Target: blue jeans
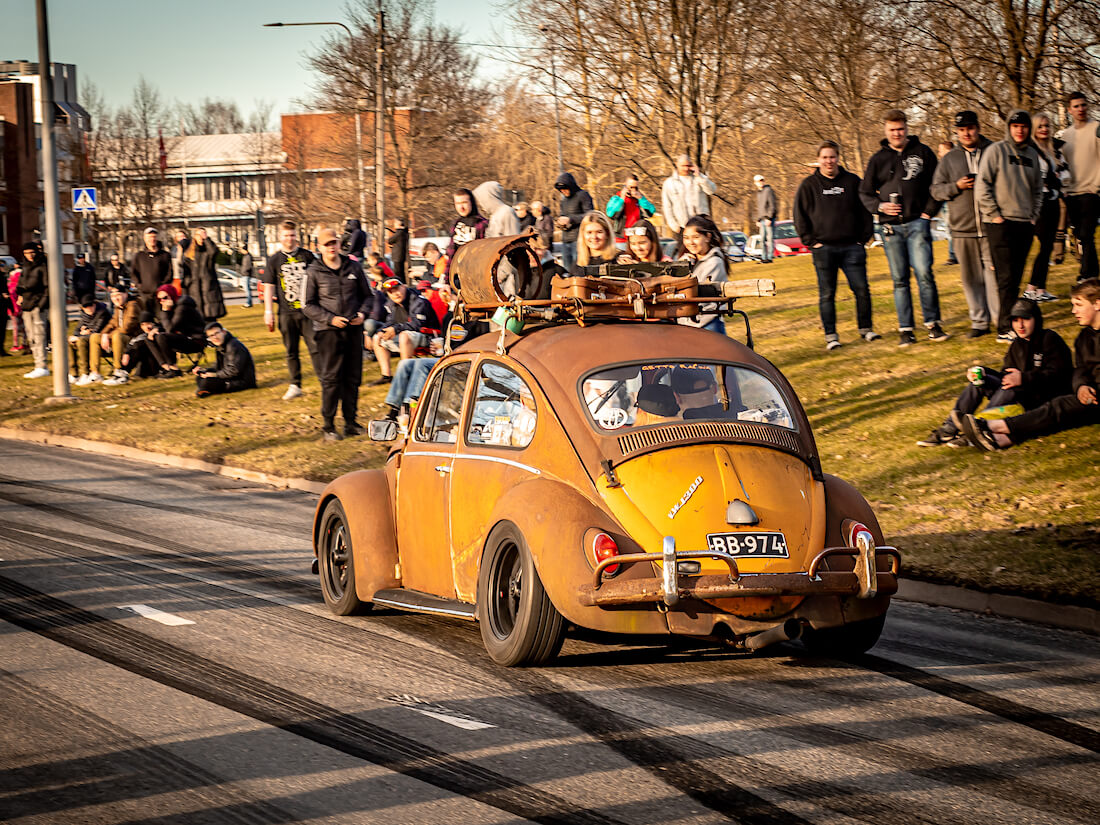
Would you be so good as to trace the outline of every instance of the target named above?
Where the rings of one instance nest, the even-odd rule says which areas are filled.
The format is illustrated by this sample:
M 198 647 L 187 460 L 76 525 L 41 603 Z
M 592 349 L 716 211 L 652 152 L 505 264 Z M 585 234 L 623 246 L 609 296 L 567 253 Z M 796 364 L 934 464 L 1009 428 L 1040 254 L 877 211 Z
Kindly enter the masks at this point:
M 835 299 L 838 270 L 843 270 L 856 302 L 857 323 L 861 334 L 872 330 L 872 312 L 866 268 L 866 251 L 861 243 L 835 245 L 827 244 L 812 250 L 812 258 L 817 277 L 819 296 L 819 312 L 826 338 L 832 340 L 836 335 L 836 314 Z
M 725 324 L 721 317 L 719 316 L 710 321 L 701 328 L 702 329 L 714 332 L 728 337 L 728 335 Z
M 427 378 L 431 370 L 438 361 L 437 357 L 402 359 L 396 370 L 385 400 L 386 405 L 396 408 L 409 401 L 419 398 Z
M 894 287 L 894 301 L 897 314 L 899 331 L 912 331 L 914 327 L 914 315 L 910 287 L 910 266 L 916 278 L 924 324 L 928 328 L 941 321 L 938 292 L 932 271 L 932 252 L 930 223 L 928 219 L 918 218 L 907 223 L 891 225 L 892 233 L 884 235 L 884 247 Z
M 572 270 L 577 261 L 576 241 L 572 242 L 562 242 L 562 265 L 567 275 L 572 273 Z
M 758 226 L 760 230 L 761 246 L 761 261 L 771 261 L 774 257 L 774 233 L 775 221 L 771 219 L 758 220 Z
M 253 278 L 249 276 L 242 277 L 245 294 L 245 305 L 248 309 L 253 306 L 253 291 L 252 286 Z

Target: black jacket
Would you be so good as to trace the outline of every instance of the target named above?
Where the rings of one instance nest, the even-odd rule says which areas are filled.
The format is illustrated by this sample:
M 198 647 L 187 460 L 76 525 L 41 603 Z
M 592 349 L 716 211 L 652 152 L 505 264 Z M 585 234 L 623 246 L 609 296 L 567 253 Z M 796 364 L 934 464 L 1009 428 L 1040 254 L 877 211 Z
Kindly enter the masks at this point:
M 47 260 L 45 254 L 38 254 L 33 262 L 21 261 L 21 272 L 16 289 L 16 295 L 22 297 L 21 311 L 27 311 L 38 309 L 47 309 L 49 304 Z
M 407 276 L 407 265 L 408 255 L 409 233 L 407 228 L 402 227 L 392 230 L 388 241 L 391 251 L 391 257 L 395 274 L 400 279 L 404 281 Z
M 102 302 L 95 302 L 93 314 L 89 316 L 81 309 L 77 325 L 76 335 L 88 335 L 101 333 L 111 320 L 112 316 L 112 308 Z
M 401 306 L 405 313 L 398 313 L 398 306 L 387 296 L 382 328 L 392 328 L 398 333 L 405 331 L 421 332 L 423 330 L 437 331 L 441 329 L 441 323 L 434 308 L 429 300 L 412 287 L 406 287 L 406 294 Z M 397 320 L 401 314 L 407 317 L 403 320 Z
M 571 173 L 565 172 L 558 177 L 555 183 L 555 189 L 566 188 L 569 193 L 560 200 L 560 216 L 568 218 L 570 222 L 570 226 L 562 230 L 562 241 L 566 243 L 576 242 L 579 231 L 579 225 L 585 214 L 593 210 L 593 200 L 587 191 L 580 189 Z
M 182 296 L 176 304 L 172 311 L 168 313 L 159 308 L 156 314 L 158 322 L 166 332 L 184 336 L 205 344 L 205 326 L 206 322 L 198 310 L 195 301 L 189 296 Z
M 923 212 L 934 218 L 941 204 L 931 196 L 930 188 L 938 161 L 933 151 L 911 134 L 901 152 L 894 150 L 884 138 L 881 142 L 882 148 L 870 158 L 860 188 L 860 196 L 867 210 L 873 214 L 878 214 L 880 222 L 887 224 L 905 223 L 919 218 Z M 889 195 L 899 193 L 902 207 L 901 216 L 889 216 L 879 212 L 880 203 L 889 201 Z
M 1072 355 L 1066 343 L 1055 331 L 1043 329 L 1041 316 L 1036 319 L 1036 328 L 1030 339 L 1017 338 L 1013 341 L 1005 355 L 1003 369 L 1013 368 L 1021 372 L 1022 384 L 1016 391 L 1020 402 L 1026 409 L 1031 409 L 1055 397 L 1070 393 L 1072 370 Z
M 90 264 L 86 264 L 74 266 L 71 272 L 71 287 L 73 295 L 78 299 L 84 295 L 95 295 L 96 276 L 94 268 Z
M 131 281 L 129 272 L 126 266 L 120 261 L 117 269 L 111 266 L 109 261 L 104 270 L 104 280 L 108 287 L 117 287 L 126 290 L 130 288 Z
M 190 248 L 194 250 L 194 256 L 191 262 L 190 282 L 184 285 L 184 293 L 194 299 L 199 312 L 205 319 L 212 320 L 222 317 L 227 313 L 216 269 L 217 247 L 208 237 L 200 247 L 193 239 Z
M 361 222 L 357 219 L 348 219 L 345 224 L 344 232 L 341 238 L 340 250 L 342 254 L 354 256 L 359 259 L 363 258 L 366 241 L 366 234 L 361 227 Z
M 139 292 L 144 296 L 151 297 L 161 285 L 171 283 L 172 275 L 171 256 L 158 241 L 156 252 L 151 252 L 146 249 L 142 249 L 135 254 L 131 264 L 132 281 Z
M 253 358 L 245 345 L 227 331 L 221 345 L 216 348 L 216 363 L 214 371 L 206 374 L 227 381 L 231 390 L 250 389 L 256 387 L 256 378 Z
M 350 319 L 360 312 L 367 319 L 372 306 L 372 291 L 359 263 L 341 255 L 339 271 L 331 270 L 319 256 L 306 269 L 302 295 L 302 313 L 312 321 L 315 330 L 333 329 L 331 322 L 334 317 L 341 316 Z
M 812 248 L 817 243 L 833 245 L 864 243 L 869 241 L 873 233 L 873 219 L 864 207 L 859 194 L 861 178 L 840 166 L 836 177 L 831 179 L 825 176 L 818 170 L 804 179 L 797 190 L 794 209 L 794 223 L 801 239 L 806 246 Z
M 1085 326 L 1079 334 L 1074 344 L 1075 362 L 1076 366 L 1072 378 L 1072 389 L 1075 394 L 1083 386 L 1088 386 L 1100 391 L 1100 331 Z

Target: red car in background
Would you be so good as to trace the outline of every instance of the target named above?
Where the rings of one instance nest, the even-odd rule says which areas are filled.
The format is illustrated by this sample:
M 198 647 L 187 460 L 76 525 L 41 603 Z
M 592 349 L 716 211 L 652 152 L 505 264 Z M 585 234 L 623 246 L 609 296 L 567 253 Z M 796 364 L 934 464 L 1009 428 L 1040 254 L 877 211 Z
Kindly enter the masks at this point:
M 776 221 L 774 231 L 775 257 L 783 257 L 806 254 L 810 254 L 810 249 L 803 244 L 795 229 L 793 221 L 789 220 Z M 748 256 L 759 259 L 761 255 L 761 239 L 759 234 L 753 234 L 745 251 Z

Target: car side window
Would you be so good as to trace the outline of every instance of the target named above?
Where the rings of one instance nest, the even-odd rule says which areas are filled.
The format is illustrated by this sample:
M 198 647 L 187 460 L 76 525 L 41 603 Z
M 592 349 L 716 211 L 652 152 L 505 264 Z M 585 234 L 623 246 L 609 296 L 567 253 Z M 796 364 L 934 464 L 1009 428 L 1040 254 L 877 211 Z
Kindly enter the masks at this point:
M 537 420 L 536 404 L 533 394 L 522 378 L 512 370 L 500 364 L 487 362 L 481 366 L 467 434 L 467 443 L 474 445 L 487 445 L 518 448 L 523 448 L 529 445 L 533 437 Z
M 457 443 L 461 417 L 463 396 L 470 370 L 470 362 L 465 361 L 447 367 L 432 385 L 425 395 L 425 407 L 416 430 L 416 440 L 440 443 Z

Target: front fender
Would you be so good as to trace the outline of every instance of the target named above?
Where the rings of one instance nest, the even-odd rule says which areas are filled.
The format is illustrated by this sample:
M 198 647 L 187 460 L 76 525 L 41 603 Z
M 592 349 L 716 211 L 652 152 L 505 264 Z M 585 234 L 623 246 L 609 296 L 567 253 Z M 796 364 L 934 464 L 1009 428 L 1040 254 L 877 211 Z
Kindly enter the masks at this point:
M 353 552 L 355 591 L 360 600 L 369 601 L 378 590 L 400 586 L 396 533 L 394 525 L 391 491 L 392 487 L 387 471 L 375 469 L 351 472 L 333 480 L 322 492 L 314 518 L 313 535 L 314 552 L 317 553 L 321 518 L 325 508 L 332 499 L 339 499 L 347 518 Z
M 551 479 L 536 478 L 513 487 L 497 503 L 492 513 L 491 527 L 505 520 L 514 523 L 524 535 L 546 593 L 557 610 L 571 623 L 594 630 L 621 633 L 667 634 L 668 628 L 663 616 L 652 606 L 642 609 L 628 607 L 614 608 L 586 606 L 579 602 L 578 589 L 592 578 L 594 567 L 584 546 L 584 535 L 591 527 L 604 531 L 615 539 L 622 553 L 642 552 L 640 548 L 603 506 L 582 494 L 571 485 Z M 625 578 L 652 575 L 649 566 L 633 565 L 620 574 Z

